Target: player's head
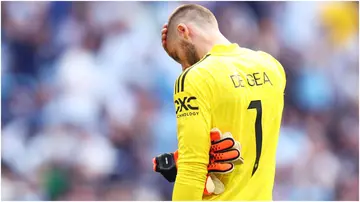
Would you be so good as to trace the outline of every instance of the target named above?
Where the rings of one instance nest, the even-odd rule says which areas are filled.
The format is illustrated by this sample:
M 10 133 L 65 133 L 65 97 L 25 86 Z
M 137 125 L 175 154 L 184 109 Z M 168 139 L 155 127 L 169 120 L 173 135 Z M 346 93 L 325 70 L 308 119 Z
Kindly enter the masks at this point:
M 207 40 L 211 40 L 212 36 L 218 32 L 219 32 L 217 20 L 211 11 L 204 7 L 196 4 L 187 4 L 179 7 L 173 12 L 169 18 L 168 24 L 167 41 L 167 48 L 169 53 L 172 58 L 178 62 L 184 67 L 190 66 L 194 64 L 199 61 L 202 56 L 207 53 L 204 51 L 206 42 Z

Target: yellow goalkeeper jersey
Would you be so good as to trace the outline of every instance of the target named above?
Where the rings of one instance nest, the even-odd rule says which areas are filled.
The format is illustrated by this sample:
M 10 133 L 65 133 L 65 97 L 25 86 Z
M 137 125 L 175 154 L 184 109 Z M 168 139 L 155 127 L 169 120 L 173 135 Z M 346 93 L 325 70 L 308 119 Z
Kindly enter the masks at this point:
M 271 200 L 275 174 L 276 151 L 284 103 L 284 91 L 286 83 L 285 73 L 280 63 L 266 52 L 254 51 L 240 47 L 236 44 L 214 46 L 210 52 L 196 64 L 186 69 L 178 78 L 175 83 L 174 100 L 176 110 L 179 159 L 178 160 L 178 172 L 173 191 L 173 200 Z M 210 142 L 210 130 L 215 127 L 219 128 L 222 132 L 231 132 L 236 140 L 242 144 L 241 154 L 244 159 L 244 164 L 236 165 L 232 173 L 216 176 L 225 184 L 225 191 L 219 195 L 203 196 L 209 158 Z

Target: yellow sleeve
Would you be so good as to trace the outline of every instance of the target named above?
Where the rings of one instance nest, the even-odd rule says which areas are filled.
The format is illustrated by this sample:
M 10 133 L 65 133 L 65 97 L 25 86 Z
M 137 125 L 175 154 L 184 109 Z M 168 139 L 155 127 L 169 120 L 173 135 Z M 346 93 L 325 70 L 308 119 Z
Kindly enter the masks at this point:
M 178 152 L 179 152 L 177 176 L 174 187 L 173 196 L 173 200 L 202 200 L 207 172 L 207 167 L 209 159 L 209 153 L 211 144 L 210 139 L 211 120 L 210 105 L 211 95 L 209 85 L 205 77 L 198 68 L 195 68 L 184 71 L 183 73 L 178 79 L 175 85 L 175 93 L 174 98 L 177 120 Z

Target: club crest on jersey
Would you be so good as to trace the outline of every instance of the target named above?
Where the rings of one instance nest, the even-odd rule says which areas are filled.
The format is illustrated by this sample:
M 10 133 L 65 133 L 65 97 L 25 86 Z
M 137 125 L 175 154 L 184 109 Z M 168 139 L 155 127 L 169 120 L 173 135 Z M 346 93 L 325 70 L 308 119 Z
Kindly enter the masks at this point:
M 178 115 L 179 113 L 186 112 L 190 110 L 197 110 L 200 108 L 197 106 L 195 106 L 193 102 L 196 100 L 196 97 L 192 96 L 190 97 L 179 98 L 174 101 L 176 106 L 176 113 L 178 116 L 178 118 L 184 115 L 182 114 L 180 115 Z M 199 113 L 197 112 L 190 112 L 186 113 L 183 113 L 185 114 L 184 116 L 189 116 L 196 115 Z

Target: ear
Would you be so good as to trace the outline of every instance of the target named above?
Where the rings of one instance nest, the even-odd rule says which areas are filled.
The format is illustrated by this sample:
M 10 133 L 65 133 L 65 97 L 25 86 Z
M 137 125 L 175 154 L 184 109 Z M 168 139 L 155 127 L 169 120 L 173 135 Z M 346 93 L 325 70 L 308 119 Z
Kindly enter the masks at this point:
M 180 36 L 181 36 L 185 39 L 189 39 L 190 38 L 189 35 L 190 34 L 189 29 L 184 23 L 180 23 L 179 25 L 178 23 L 177 30 L 178 32 Z

